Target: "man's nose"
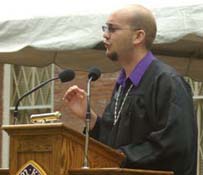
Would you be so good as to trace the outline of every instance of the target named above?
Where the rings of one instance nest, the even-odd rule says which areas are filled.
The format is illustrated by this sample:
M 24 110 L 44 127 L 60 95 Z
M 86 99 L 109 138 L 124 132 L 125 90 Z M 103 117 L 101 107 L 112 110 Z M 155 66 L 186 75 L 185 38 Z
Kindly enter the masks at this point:
M 104 32 L 103 35 L 103 39 L 104 37 L 107 41 L 110 37 L 110 33 L 108 32 Z

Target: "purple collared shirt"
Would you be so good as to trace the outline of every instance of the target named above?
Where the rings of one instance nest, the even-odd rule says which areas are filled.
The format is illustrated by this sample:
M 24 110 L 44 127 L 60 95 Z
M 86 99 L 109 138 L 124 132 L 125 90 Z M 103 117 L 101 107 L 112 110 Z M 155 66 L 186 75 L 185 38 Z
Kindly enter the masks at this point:
M 129 78 L 135 86 L 138 86 L 145 72 L 154 59 L 156 59 L 153 54 L 149 51 L 145 56 L 135 67 L 131 73 L 129 77 Z M 126 75 L 124 69 L 121 69 L 120 74 L 117 80 L 117 83 L 123 87 L 125 87 L 126 79 Z

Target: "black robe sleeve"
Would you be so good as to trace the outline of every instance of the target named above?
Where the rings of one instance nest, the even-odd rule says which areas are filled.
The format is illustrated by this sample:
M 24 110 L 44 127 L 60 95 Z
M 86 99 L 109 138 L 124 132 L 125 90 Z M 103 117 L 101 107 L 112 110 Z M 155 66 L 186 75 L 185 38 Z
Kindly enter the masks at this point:
M 99 116 L 97 116 L 97 119 L 94 127 L 91 131 L 90 129 L 89 135 L 90 133 L 90 137 L 91 137 L 98 140 L 100 131 L 100 127 L 101 117 Z

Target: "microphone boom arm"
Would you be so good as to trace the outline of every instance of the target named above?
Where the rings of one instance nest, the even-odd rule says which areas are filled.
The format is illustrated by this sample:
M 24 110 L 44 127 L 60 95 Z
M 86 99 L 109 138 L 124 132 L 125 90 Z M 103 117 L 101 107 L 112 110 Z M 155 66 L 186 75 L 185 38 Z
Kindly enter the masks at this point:
M 14 111 L 14 124 L 16 124 L 18 115 L 18 108 L 19 104 L 23 98 L 27 96 L 33 92 L 37 90 L 43 86 L 54 80 L 59 79 L 59 77 L 55 77 L 53 78 L 48 80 L 42 83 L 35 87 L 31 90 L 27 92 L 17 100 Z

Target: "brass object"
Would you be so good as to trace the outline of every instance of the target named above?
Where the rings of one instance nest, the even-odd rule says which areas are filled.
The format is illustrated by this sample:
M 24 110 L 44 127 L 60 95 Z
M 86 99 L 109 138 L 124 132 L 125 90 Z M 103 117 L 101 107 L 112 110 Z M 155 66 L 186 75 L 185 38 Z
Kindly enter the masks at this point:
M 34 114 L 33 114 L 30 116 L 32 124 L 33 123 L 53 123 L 59 121 L 59 120 L 61 117 L 61 113 L 58 111 L 50 113 Z

